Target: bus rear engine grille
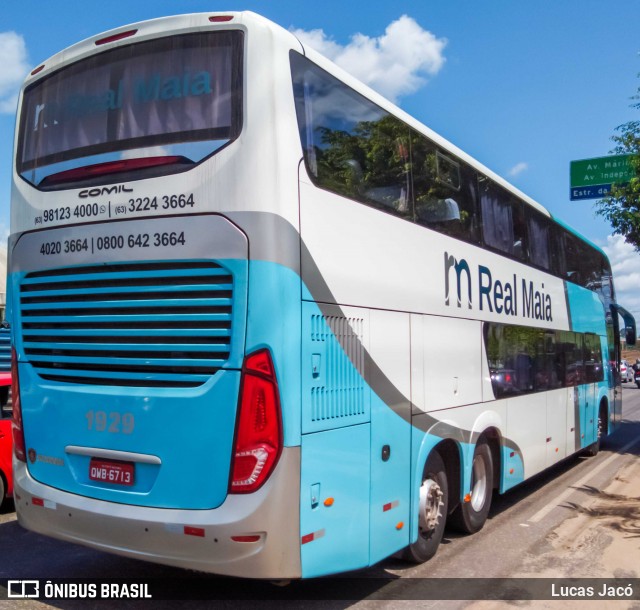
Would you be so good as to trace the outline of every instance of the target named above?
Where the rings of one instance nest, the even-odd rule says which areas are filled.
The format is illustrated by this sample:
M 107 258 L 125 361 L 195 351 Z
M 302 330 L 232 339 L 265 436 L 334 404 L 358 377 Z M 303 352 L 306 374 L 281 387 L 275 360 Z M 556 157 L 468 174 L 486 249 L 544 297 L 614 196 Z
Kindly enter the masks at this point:
M 20 308 L 24 354 L 41 378 L 65 383 L 144 387 L 193 387 L 201 385 L 225 365 L 230 356 L 232 329 L 233 276 L 227 269 L 211 261 L 182 261 L 161 263 L 131 263 L 83 266 L 34 272 L 26 275 L 20 286 Z

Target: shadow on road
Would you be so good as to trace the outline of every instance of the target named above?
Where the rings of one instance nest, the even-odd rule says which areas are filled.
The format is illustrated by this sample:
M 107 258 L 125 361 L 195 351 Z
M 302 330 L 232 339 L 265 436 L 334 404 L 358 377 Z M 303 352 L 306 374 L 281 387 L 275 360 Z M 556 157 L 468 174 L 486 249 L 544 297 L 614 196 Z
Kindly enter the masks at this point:
M 569 473 L 575 468 L 586 462 L 596 459 L 602 459 L 601 455 L 594 458 L 579 454 L 575 454 L 535 476 L 503 495 L 494 494 L 491 512 L 489 518 L 496 516 L 507 510 L 519 502 L 551 483 L 555 482 L 564 475 Z M 640 455 L 640 421 L 623 420 L 614 434 L 607 437 L 601 442 L 601 453 L 616 453 L 623 455 Z M 633 439 L 638 439 L 638 442 L 622 451 Z

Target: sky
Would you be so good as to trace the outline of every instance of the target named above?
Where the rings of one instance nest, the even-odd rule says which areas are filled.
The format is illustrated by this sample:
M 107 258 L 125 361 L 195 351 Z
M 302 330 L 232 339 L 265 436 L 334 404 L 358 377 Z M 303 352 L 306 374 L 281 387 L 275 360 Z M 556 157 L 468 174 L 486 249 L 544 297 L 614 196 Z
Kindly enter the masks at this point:
M 526 2 L 514 0 L 427 0 L 361 1 L 246 0 L 239 5 L 230 0 L 111 0 L 107 3 L 90 0 L 28 0 L 13 2 L 5 0 L 0 9 L 0 229 L 2 244 L 8 235 L 10 186 L 16 95 L 26 74 L 56 52 L 80 40 L 115 27 L 155 17 L 185 13 L 239 10 L 252 10 L 295 32 L 299 37 L 536 200 L 583 235 L 604 248 L 611 259 L 619 302 L 635 314 L 640 326 L 640 254 L 613 233 L 607 222 L 594 214 L 594 201 L 570 202 L 569 161 L 608 155 L 614 145 L 611 139 L 617 126 L 640 117 L 631 100 L 640 85 L 640 39 L 637 28 L 640 18 L 639 0 L 562 0 L 555 2 Z

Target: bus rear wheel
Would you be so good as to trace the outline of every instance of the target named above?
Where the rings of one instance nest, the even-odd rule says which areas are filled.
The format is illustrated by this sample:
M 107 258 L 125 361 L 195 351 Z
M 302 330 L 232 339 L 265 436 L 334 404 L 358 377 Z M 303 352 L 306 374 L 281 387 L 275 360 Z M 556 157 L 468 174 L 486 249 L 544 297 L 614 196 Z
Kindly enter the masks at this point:
M 459 531 L 472 534 L 482 529 L 487 519 L 491 504 L 493 488 L 493 460 L 490 447 L 485 441 L 481 441 L 475 447 L 472 466 L 471 489 L 470 498 L 464 498 L 452 513 L 450 521 L 452 526 Z
M 448 484 L 445 466 L 441 456 L 435 450 L 429 457 L 425 466 L 419 496 L 419 506 L 418 539 L 403 551 L 402 558 L 413 563 L 422 563 L 432 558 L 435 554 L 443 536 L 448 512 Z

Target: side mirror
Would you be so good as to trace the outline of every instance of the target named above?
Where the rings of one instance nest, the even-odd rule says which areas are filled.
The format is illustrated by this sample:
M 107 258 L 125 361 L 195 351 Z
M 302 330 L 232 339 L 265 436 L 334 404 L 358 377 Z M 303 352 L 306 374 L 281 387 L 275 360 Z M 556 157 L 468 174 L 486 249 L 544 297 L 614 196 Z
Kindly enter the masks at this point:
M 613 303 L 609 306 L 614 315 L 620 314 L 625 322 L 625 339 L 627 345 L 632 346 L 636 344 L 636 323 L 632 314 L 618 304 Z
M 625 332 L 626 330 L 625 338 L 627 346 L 631 346 L 635 345 L 637 337 L 636 336 L 636 330 L 634 326 L 630 326 L 632 327 L 626 327 Z

